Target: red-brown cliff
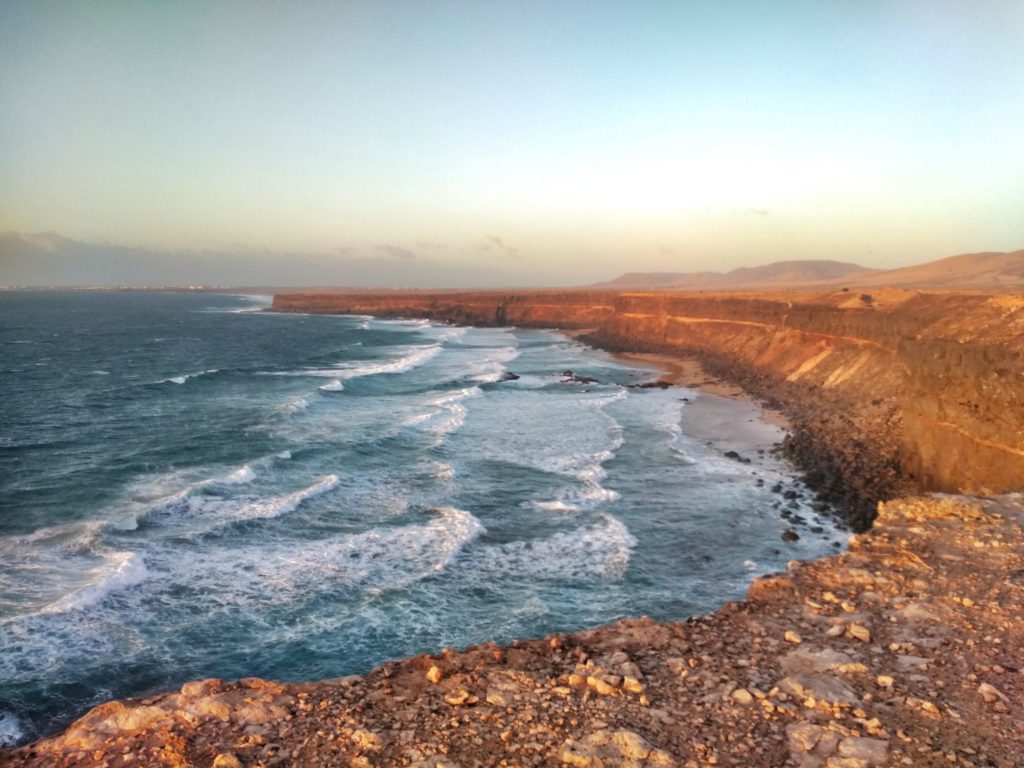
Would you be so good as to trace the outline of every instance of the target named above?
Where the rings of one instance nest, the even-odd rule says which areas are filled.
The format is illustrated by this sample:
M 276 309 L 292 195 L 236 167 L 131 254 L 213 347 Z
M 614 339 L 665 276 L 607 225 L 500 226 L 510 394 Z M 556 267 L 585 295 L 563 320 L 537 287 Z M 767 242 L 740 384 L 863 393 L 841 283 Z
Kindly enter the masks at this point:
M 366 314 L 395 317 L 422 317 L 462 324 L 592 329 L 588 341 L 613 350 L 658 351 L 697 355 L 710 367 L 787 410 L 797 427 L 790 445 L 826 495 L 858 497 L 867 515 L 878 499 L 897 494 L 905 480 L 925 489 L 970 493 L 999 492 L 1024 487 L 1024 297 L 1006 294 L 914 292 L 885 289 L 871 293 L 696 293 L 561 291 L 485 292 L 371 292 L 283 294 L 274 297 L 275 311 Z

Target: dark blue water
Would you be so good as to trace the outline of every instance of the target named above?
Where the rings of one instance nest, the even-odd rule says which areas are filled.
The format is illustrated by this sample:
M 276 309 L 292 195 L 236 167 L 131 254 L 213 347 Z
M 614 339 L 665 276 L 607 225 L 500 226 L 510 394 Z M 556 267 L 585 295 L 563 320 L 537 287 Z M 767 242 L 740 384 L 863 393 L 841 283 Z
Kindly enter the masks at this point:
M 679 618 L 708 611 L 741 594 L 752 576 L 825 551 L 837 536 L 826 519 L 825 534 L 785 545 L 772 484 L 797 482 L 787 466 L 764 456 L 749 466 L 724 458 L 718 442 L 691 438 L 684 429 L 688 390 L 642 390 L 625 386 L 653 377 L 549 331 L 456 328 L 425 323 L 265 313 L 267 298 L 206 294 L 19 292 L 0 295 L 0 740 L 14 742 L 55 729 L 102 700 L 175 687 L 185 680 L 209 676 L 308 679 L 365 671 L 385 659 L 492 639 L 500 641 L 599 624 L 627 615 Z M 596 386 L 565 383 L 559 373 L 566 368 L 601 380 Z M 737 405 L 736 420 L 752 416 Z M 501 381 L 509 369 L 521 379 Z

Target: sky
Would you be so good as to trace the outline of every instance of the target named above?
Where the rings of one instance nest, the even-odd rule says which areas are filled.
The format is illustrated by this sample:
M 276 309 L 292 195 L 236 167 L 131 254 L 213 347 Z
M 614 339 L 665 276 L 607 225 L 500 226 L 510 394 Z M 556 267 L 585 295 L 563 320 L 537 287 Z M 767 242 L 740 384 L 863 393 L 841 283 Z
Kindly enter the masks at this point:
M 204 282 L 454 287 L 583 284 L 631 271 L 723 270 L 789 259 L 833 259 L 890 269 L 961 253 L 1024 248 L 1024 3 L 1014 0 L 845 1 L 505 2 L 60 2 L 4 0 L 0 13 L 0 283 L 137 281 Z

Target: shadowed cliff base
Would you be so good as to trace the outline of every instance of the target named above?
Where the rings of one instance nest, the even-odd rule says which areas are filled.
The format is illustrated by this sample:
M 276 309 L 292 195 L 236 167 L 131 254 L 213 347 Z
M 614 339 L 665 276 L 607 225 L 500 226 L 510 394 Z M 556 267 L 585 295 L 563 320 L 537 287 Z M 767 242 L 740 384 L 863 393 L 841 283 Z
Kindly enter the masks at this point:
M 1024 487 L 1024 409 L 1018 408 L 1024 389 L 1024 297 L 1006 294 L 922 292 L 886 288 L 869 293 L 845 292 L 701 293 L 579 291 L 483 292 L 372 292 L 283 294 L 274 297 L 276 311 L 367 314 L 389 317 L 423 317 L 452 323 L 590 330 L 583 339 L 604 349 L 695 356 L 715 375 L 732 382 L 785 413 L 793 426 L 786 448 L 821 495 L 840 506 L 856 530 L 869 526 L 877 502 L 920 489 L 984 494 Z

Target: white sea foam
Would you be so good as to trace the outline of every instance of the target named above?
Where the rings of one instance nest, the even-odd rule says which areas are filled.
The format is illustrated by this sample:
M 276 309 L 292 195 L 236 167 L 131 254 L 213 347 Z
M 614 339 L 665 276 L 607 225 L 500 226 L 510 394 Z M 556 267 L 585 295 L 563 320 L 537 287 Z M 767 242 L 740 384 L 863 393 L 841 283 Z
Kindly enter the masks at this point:
M 288 413 L 293 413 L 307 409 L 309 406 L 309 401 L 305 396 L 301 396 L 283 405 L 280 409 Z
M 88 549 L 92 545 L 103 523 L 93 522 L 75 522 L 39 528 L 30 533 L 19 535 L 0 537 L 0 555 L 4 555 L 0 562 L 6 562 L 6 557 L 19 550 L 29 551 L 35 547 L 40 545 L 60 547 L 64 551 L 71 552 Z
M 602 465 L 615 456 L 615 453 L 622 444 L 621 433 L 617 438 L 613 448 L 598 453 L 592 456 L 589 464 L 580 469 L 576 476 L 581 482 L 583 487 L 572 494 L 572 498 L 580 502 L 593 502 L 597 503 L 615 500 L 619 498 L 619 493 L 613 490 L 605 488 L 601 483 L 607 477 L 607 472 Z
M 194 484 L 171 496 L 159 499 L 145 510 L 144 515 L 159 513 L 172 515 L 172 520 L 160 519 L 162 524 L 195 526 L 197 520 L 204 520 L 217 526 L 245 520 L 270 519 L 292 512 L 307 500 L 323 494 L 337 487 L 340 481 L 337 475 L 331 474 L 321 478 L 311 485 L 291 492 L 265 497 L 251 495 L 229 496 L 196 492 L 211 485 L 212 480 Z M 247 465 L 219 481 L 223 485 L 243 485 L 255 479 L 255 472 Z
M 563 501 L 535 501 L 533 502 L 528 502 L 530 505 L 545 511 L 563 513 L 575 513 L 579 511 L 578 507 L 572 504 L 567 503 Z
M 113 529 L 127 532 L 137 530 L 139 526 L 138 516 L 135 514 L 131 514 L 113 521 L 110 524 Z
M 21 742 L 25 737 L 25 732 L 18 718 L 12 713 L 0 711 L 0 746 L 12 746 Z
M 289 450 L 284 450 L 277 453 L 275 457 L 286 460 L 290 460 L 292 457 L 292 452 Z
M 507 370 L 506 364 L 517 358 L 521 352 L 515 347 L 507 346 L 490 350 L 480 364 L 479 372 L 471 376 L 472 380 L 484 383 L 498 382 Z
M 443 481 L 449 481 L 455 476 L 455 470 L 448 462 L 434 461 L 431 464 L 433 477 Z
M 468 511 L 446 507 L 430 511 L 431 517 L 426 523 L 400 526 L 378 526 L 364 532 L 253 549 L 232 548 L 221 557 L 207 553 L 164 553 L 169 582 L 188 580 L 189 585 L 215 593 L 224 604 L 274 601 L 287 602 L 339 586 L 359 586 L 376 590 L 399 589 L 443 571 L 452 565 L 466 547 L 485 531 L 481 522 Z M 238 573 L 245 573 L 246 578 L 239 580 Z
M 468 412 L 462 401 L 468 398 L 480 397 L 483 391 L 477 386 L 473 386 L 442 394 L 426 404 L 433 410 L 428 412 L 411 416 L 405 422 L 405 426 L 416 426 L 435 435 L 438 439 L 438 444 L 447 436 L 458 430 L 464 424 Z
M 360 321 L 356 327 L 357 330 L 365 330 L 369 329 L 370 322 L 373 318 L 371 316 L 350 315 L 352 316 L 346 316 L 352 319 L 356 319 Z M 357 342 L 357 344 L 361 344 L 361 342 Z
M 415 426 L 431 419 L 435 414 L 434 410 L 426 413 L 416 414 L 409 417 L 403 422 L 404 426 Z
M 250 483 L 255 479 L 256 475 L 254 471 L 250 465 L 246 464 L 233 472 L 221 480 L 222 483 L 233 485 L 240 485 Z
M 268 498 L 251 501 L 228 512 L 232 520 L 270 519 L 293 511 L 305 501 L 323 494 L 338 486 L 340 481 L 337 475 L 332 474 L 324 477 L 308 487 L 292 492 Z
M 413 320 L 401 319 L 387 319 L 370 316 L 365 316 L 371 328 L 382 328 L 386 329 L 403 328 L 410 328 L 419 329 L 431 325 L 431 321 L 426 319 Z
M 144 517 L 150 513 L 156 513 L 174 510 L 188 505 L 194 493 L 209 485 L 214 481 L 207 479 L 188 484 L 187 486 L 176 491 L 159 495 L 143 490 L 134 500 L 143 506 L 141 513 Z M 159 487 L 159 483 L 165 478 L 161 478 L 154 481 L 154 490 Z
M 450 327 L 442 326 L 437 326 L 439 330 L 435 337 L 438 341 L 455 341 L 462 338 L 467 332 L 468 328 L 464 326 L 454 326 Z
M 507 577 L 556 579 L 560 581 L 599 578 L 615 578 L 621 576 L 629 565 L 631 554 L 638 543 L 625 524 L 611 515 L 601 515 L 593 524 L 570 531 L 561 532 L 544 539 L 511 542 L 488 548 L 466 565 L 470 568 L 477 569 L 489 578 Z
M 95 579 L 92 583 L 69 594 L 44 609 L 43 613 L 63 613 L 82 610 L 100 602 L 112 593 L 138 585 L 146 579 L 148 574 L 145 564 L 137 553 L 125 551 L 107 553 L 103 555 L 105 562 L 102 566 L 94 571 Z
M 344 387 L 341 381 L 337 379 L 335 379 L 330 382 L 319 387 L 320 390 L 329 392 L 342 391 Z
M 602 482 L 607 476 L 607 472 L 603 465 L 614 457 L 624 441 L 621 425 L 611 417 L 601 412 L 609 421 L 611 428 L 611 440 L 607 448 L 593 453 L 585 454 L 574 454 L 550 457 L 546 464 L 545 468 L 566 476 L 572 477 L 579 481 L 580 486 L 566 490 L 562 495 L 562 501 L 574 506 L 579 505 L 597 504 L 613 501 L 619 498 L 620 494 L 616 491 L 603 487 Z
M 269 375 L 292 376 L 306 376 L 336 379 L 342 381 L 374 375 L 406 373 L 427 362 L 442 351 L 442 344 L 432 344 L 413 347 L 396 358 L 385 361 L 348 361 L 329 368 L 313 368 L 294 371 L 276 372 Z
M 185 374 L 165 379 L 157 383 L 172 383 L 180 385 L 184 384 L 190 379 L 210 374 L 217 373 L 220 369 L 209 369 L 197 373 Z
M 391 529 L 379 528 L 338 541 L 326 547 L 327 560 L 324 564 L 324 574 L 350 582 L 356 581 L 391 587 L 400 586 L 441 571 L 450 566 L 465 547 L 486 531 L 483 525 L 471 512 L 450 507 L 442 507 L 432 511 L 435 516 L 426 524 L 400 527 Z
M 110 375 L 109 371 L 97 369 L 90 372 L 92 373 L 90 374 L 102 376 Z
M 668 447 L 680 461 L 691 465 L 697 462 L 694 456 L 695 448 L 691 440 L 684 434 L 681 423 L 683 404 L 679 402 L 676 391 L 669 391 L 670 397 L 666 397 L 666 393 L 661 391 L 647 392 L 641 400 L 649 411 L 655 424 L 663 430 L 668 436 Z
M 365 563 L 360 569 L 364 578 L 380 570 L 383 583 L 394 582 L 393 575 L 403 573 L 418 578 L 442 571 L 449 566 L 466 546 L 486 531 L 483 525 L 471 512 L 450 507 L 442 507 L 432 511 L 436 516 L 424 525 L 409 526 L 388 530 L 379 529 L 355 536 L 341 544 L 340 551 L 336 549 L 333 554 L 338 555 L 352 550 L 353 545 L 358 549 L 367 548 L 372 559 L 384 559 L 380 565 L 367 567 Z M 350 563 L 343 563 L 337 556 L 333 562 L 344 570 L 350 567 Z M 407 576 L 398 580 L 407 581 Z

